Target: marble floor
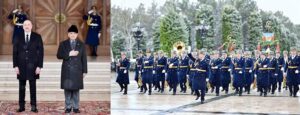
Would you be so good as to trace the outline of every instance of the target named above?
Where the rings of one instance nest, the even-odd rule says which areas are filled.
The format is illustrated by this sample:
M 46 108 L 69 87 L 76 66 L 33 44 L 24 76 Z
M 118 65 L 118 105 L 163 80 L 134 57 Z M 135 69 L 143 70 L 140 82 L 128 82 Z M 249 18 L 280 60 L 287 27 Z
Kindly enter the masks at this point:
M 111 114 L 114 115 L 122 114 L 131 115 L 141 114 L 146 115 L 148 114 L 153 115 L 162 115 L 166 114 L 177 115 L 203 115 L 222 114 L 235 115 L 244 114 L 248 114 L 252 115 L 261 114 L 298 115 L 300 115 L 300 97 L 288 97 L 288 90 L 284 90 L 281 92 L 277 92 L 274 94 L 268 94 L 268 97 L 260 97 L 256 90 L 252 90 L 250 95 L 245 93 L 244 92 L 243 96 L 237 96 L 233 94 L 233 91 L 231 91 L 226 95 L 223 91 L 220 96 L 217 96 L 213 93 L 207 93 L 205 98 L 206 102 L 201 105 L 199 100 L 194 100 L 196 96 L 190 95 L 190 90 L 186 93 L 177 93 L 177 95 L 171 95 L 172 93 L 167 91 L 162 94 L 155 91 L 151 95 L 140 93 L 136 83 L 133 79 L 134 74 L 130 72 L 130 83 L 128 91 L 128 95 L 124 95 L 118 90 L 120 90 L 118 85 L 115 81 L 116 77 L 116 73 L 112 73 L 111 76 L 112 87 L 111 90 Z

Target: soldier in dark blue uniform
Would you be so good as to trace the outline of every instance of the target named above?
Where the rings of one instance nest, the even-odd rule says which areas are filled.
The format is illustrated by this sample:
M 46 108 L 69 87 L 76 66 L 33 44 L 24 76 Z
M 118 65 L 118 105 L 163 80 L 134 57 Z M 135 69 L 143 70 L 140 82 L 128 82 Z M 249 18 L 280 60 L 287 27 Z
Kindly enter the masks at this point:
M 283 56 L 280 55 L 280 52 L 276 52 L 276 58 L 278 65 L 277 78 L 278 88 L 278 92 L 281 92 L 281 89 L 283 80 L 283 76 L 284 64 L 284 60 Z
M 191 95 L 193 95 L 194 91 L 192 87 L 192 83 L 196 70 L 197 72 L 195 65 L 195 64 L 189 57 L 189 67 L 190 65 L 189 70 L 188 78 L 189 82 L 189 86 L 191 89 Z M 197 50 L 196 50 L 194 51 L 193 51 L 191 55 L 194 57 L 195 57 L 196 61 L 198 59 L 197 52 Z
M 260 95 L 261 97 L 264 93 L 265 98 L 267 96 L 267 92 L 269 85 L 268 69 L 268 64 L 269 66 L 270 58 L 269 60 L 266 56 L 267 52 L 262 52 L 260 56 L 260 58 L 257 65 L 257 86 L 259 86 Z
M 193 86 L 192 86 L 195 91 L 196 95 L 197 95 L 196 100 L 198 100 L 200 96 L 200 94 L 199 89 L 201 92 L 201 104 L 203 104 L 205 99 L 205 94 L 207 85 L 206 84 L 206 78 L 208 78 L 209 65 L 205 59 L 205 52 L 200 50 L 198 53 L 198 59 L 194 58 L 190 53 L 188 54 L 189 58 L 191 58 L 194 62 L 196 70 L 194 74 L 194 77 L 192 82 Z
M 182 55 L 179 62 L 180 62 L 179 68 L 179 72 L 177 73 L 179 73 L 178 78 L 179 76 L 179 82 L 181 90 L 180 92 L 186 93 L 187 87 L 186 85 L 188 72 L 189 66 L 189 59 L 187 55 L 186 51 L 182 51 Z
M 254 84 L 253 82 L 253 88 L 255 89 L 256 87 L 258 93 L 260 90 L 258 89 L 260 89 L 258 84 L 257 83 L 258 69 L 257 65 L 258 67 L 258 63 L 260 59 L 261 52 L 259 50 L 255 50 L 254 52 L 255 56 L 253 58 L 254 63 L 253 67 L 254 65 L 253 70 L 254 75 L 253 80 Z
M 278 64 L 276 59 L 274 55 L 274 53 L 272 50 L 270 53 L 270 62 L 268 66 L 269 78 L 270 81 L 269 88 L 268 90 L 270 91 L 268 92 L 273 91 L 271 92 L 273 95 L 277 87 L 277 83 L 278 69 Z
M 123 94 L 126 95 L 127 93 L 129 81 L 129 72 L 130 64 L 130 60 L 126 58 L 126 54 L 125 52 L 121 52 L 121 58 L 118 63 L 117 65 L 118 69 L 118 74 L 116 82 L 118 83 L 121 89 L 120 92 L 124 91 L 122 90 L 125 89 Z
M 239 50 L 236 53 L 236 58 L 234 60 L 233 76 L 233 85 L 235 88 L 235 92 L 237 95 L 238 93 L 240 97 L 241 96 L 243 91 L 242 91 L 245 84 L 244 85 L 245 81 L 244 73 L 245 71 L 245 59 L 241 56 L 242 52 L 243 51 Z
M 299 89 L 298 85 L 299 69 L 300 65 L 299 58 L 296 53 L 296 49 L 297 48 L 293 47 L 291 49 L 291 54 L 289 58 L 288 57 L 288 62 L 287 62 L 285 67 L 285 71 L 287 71 L 287 84 L 290 92 L 290 96 L 292 96 L 297 97 L 297 93 Z
M 97 8 L 96 6 L 92 6 L 91 9 L 92 10 L 88 12 L 88 15 L 84 15 L 83 18 L 85 20 L 87 20 L 88 27 L 88 31 L 86 39 L 86 45 L 87 43 L 90 47 L 92 57 L 93 56 L 97 56 L 97 48 L 99 44 L 99 37 L 102 26 L 101 19 L 100 15 L 97 12 Z
M 12 38 L 12 43 L 14 44 L 17 38 L 17 36 L 24 33 L 23 26 L 24 21 L 27 20 L 27 16 L 23 10 L 23 7 L 20 5 L 18 5 L 18 9 L 15 9 L 13 12 L 8 15 L 8 19 L 12 20 L 14 25 L 14 30 Z
M 146 53 L 146 57 L 143 58 L 142 72 L 142 76 L 143 86 L 141 87 L 144 87 L 144 93 L 146 93 L 147 89 L 148 89 L 149 89 L 149 93 L 147 94 L 151 95 L 152 91 L 153 76 L 154 70 L 153 71 L 154 67 L 153 69 L 154 64 L 154 60 L 152 56 L 151 57 L 151 53 L 150 50 L 147 50 Z M 147 84 L 148 84 L 148 88 L 147 88 Z
M 177 94 L 176 93 L 176 91 L 178 83 L 178 74 L 179 62 L 179 58 L 177 57 L 177 53 L 176 51 L 172 51 L 172 56 L 173 57 L 169 58 L 168 63 L 168 74 L 167 72 L 168 78 L 170 89 L 173 89 L 173 95 Z
M 139 92 L 143 92 L 143 87 L 141 87 L 142 85 L 142 81 L 141 72 L 142 68 L 141 70 L 142 65 L 143 61 L 142 63 L 143 59 L 144 55 L 143 56 L 143 51 L 140 50 L 138 53 L 138 57 L 136 58 L 135 71 L 135 78 L 134 78 L 138 85 L 138 89 L 139 88 L 142 90 Z
M 225 94 L 228 94 L 229 89 L 229 85 L 231 82 L 231 77 L 230 72 L 232 69 L 231 70 L 232 66 L 232 61 L 230 57 L 228 57 L 226 52 L 224 50 L 222 53 L 222 61 L 221 66 L 222 64 L 221 71 L 221 77 L 222 89 L 225 90 Z
M 251 88 L 250 89 L 252 82 L 253 84 L 253 68 L 254 62 L 252 58 L 251 57 L 251 53 L 250 51 L 246 51 L 245 54 L 245 92 L 246 90 L 247 94 L 250 94 L 250 90 Z
M 209 77 L 209 82 L 211 85 L 212 87 L 213 85 L 212 89 L 214 89 L 215 86 L 216 90 L 216 96 L 219 96 L 219 89 L 221 85 L 221 69 L 222 61 L 219 57 L 219 55 L 218 51 L 213 51 L 212 59 L 211 60 L 210 67 L 211 73 Z M 213 92 L 213 90 L 211 91 Z
M 157 66 L 157 60 L 158 56 L 157 52 L 154 52 L 153 55 L 153 62 L 154 60 L 153 69 L 153 84 L 154 90 L 157 90 L 158 88 L 158 82 L 159 84 L 156 70 Z
M 158 81 L 158 85 L 159 91 L 157 91 L 162 93 L 164 92 L 165 80 L 165 76 L 167 68 L 167 58 L 165 57 L 163 52 L 162 51 L 158 51 L 158 56 L 156 70 Z
M 284 66 L 283 75 L 283 87 L 286 91 L 288 89 L 287 78 L 287 71 L 285 71 L 285 67 L 288 65 L 286 65 L 288 61 L 289 56 L 288 55 L 288 51 L 284 50 L 286 51 L 283 51 L 284 64 L 283 68 Z

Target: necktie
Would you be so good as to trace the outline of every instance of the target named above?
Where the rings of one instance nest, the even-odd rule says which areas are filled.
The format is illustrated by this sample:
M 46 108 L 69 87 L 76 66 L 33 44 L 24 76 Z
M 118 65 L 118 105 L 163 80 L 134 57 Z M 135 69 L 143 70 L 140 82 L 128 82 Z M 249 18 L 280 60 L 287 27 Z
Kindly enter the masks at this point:
M 71 40 L 71 46 L 72 50 L 75 50 L 75 46 L 76 46 L 75 40 Z
M 26 44 L 29 42 L 29 35 L 27 33 L 26 38 L 26 42 L 25 40 Z

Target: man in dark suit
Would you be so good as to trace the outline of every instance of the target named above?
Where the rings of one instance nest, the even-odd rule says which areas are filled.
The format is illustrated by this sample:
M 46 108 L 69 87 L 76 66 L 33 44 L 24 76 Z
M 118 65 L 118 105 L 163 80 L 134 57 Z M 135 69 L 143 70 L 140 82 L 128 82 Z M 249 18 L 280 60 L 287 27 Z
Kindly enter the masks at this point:
M 20 108 L 16 112 L 21 112 L 25 111 L 25 101 L 26 81 L 29 80 L 30 89 L 31 109 L 32 112 L 38 112 L 37 106 L 36 103 L 36 79 L 39 79 L 39 77 L 43 63 L 44 52 L 42 39 L 40 35 L 36 33 L 31 31 L 32 29 L 32 25 L 31 21 L 27 20 L 26 20 L 23 25 L 24 33 L 20 34 L 17 36 L 18 38 L 13 46 L 13 66 L 15 69 L 17 76 L 18 81 L 19 79 L 19 104 Z

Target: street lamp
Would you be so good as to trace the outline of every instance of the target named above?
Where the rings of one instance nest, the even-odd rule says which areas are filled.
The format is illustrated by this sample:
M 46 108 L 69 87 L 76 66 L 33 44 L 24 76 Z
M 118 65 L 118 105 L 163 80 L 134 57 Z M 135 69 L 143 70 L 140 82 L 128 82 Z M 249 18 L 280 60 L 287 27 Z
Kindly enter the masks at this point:
M 208 31 L 210 27 L 209 25 L 205 24 L 203 20 L 201 20 L 199 25 L 195 27 L 196 29 L 196 31 L 197 29 L 200 34 L 201 40 L 201 46 L 203 49 L 203 45 L 204 43 L 203 42 L 207 35 Z
M 143 37 L 143 29 L 145 28 L 141 27 L 141 25 L 139 21 L 137 24 L 136 22 L 136 24 L 132 29 L 133 37 L 136 39 L 138 48 L 137 48 L 139 52 L 140 48 L 140 42 Z

